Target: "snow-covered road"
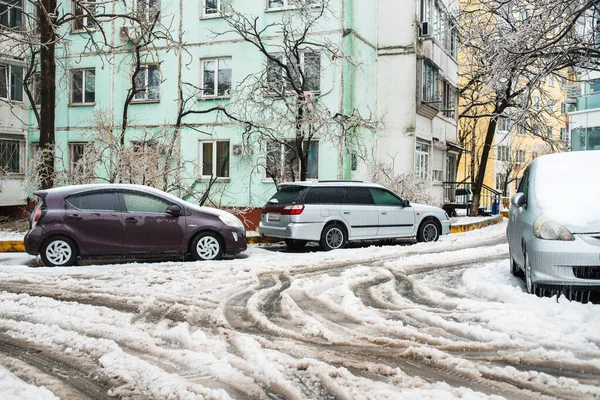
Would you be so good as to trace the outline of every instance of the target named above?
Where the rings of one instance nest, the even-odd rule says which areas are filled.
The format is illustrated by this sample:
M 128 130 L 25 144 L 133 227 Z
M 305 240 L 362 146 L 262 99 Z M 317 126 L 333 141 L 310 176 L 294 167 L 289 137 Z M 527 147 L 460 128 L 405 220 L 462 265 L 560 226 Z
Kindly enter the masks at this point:
M 33 399 L 63 398 L 242 399 L 283 398 L 288 399 L 559 398 L 600 398 L 600 305 L 570 302 L 563 298 L 538 298 L 524 293 L 523 282 L 509 274 L 508 249 L 505 239 L 505 222 L 481 230 L 448 236 L 434 244 L 358 247 L 330 252 L 286 252 L 284 245 L 252 246 L 238 258 L 216 262 L 174 262 L 143 264 L 95 265 L 68 268 L 37 268 L 35 260 L 24 254 L 0 254 L 0 392 L 4 398 Z

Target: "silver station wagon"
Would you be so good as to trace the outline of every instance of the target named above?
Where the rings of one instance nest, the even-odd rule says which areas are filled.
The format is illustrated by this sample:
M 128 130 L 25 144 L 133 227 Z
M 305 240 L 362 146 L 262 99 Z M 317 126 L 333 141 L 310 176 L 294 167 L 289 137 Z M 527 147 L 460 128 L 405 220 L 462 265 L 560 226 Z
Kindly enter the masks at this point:
M 260 235 L 284 239 L 289 248 L 300 248 L 310 241 L 317 241 L 323 250 L 343 248 L 348 241 L 378 239 L 415 239 L 421 242 L 430 242 L 437 241 L 440 235 L 448 234 L 450 229 L 450 221 L 445 211 L 440 208 L 426 205 L 412 204 L 380 185 L 355 181 L 308 181 L 284 183 L 278 185 L 278 190 L 263 208 L 259 230 Z

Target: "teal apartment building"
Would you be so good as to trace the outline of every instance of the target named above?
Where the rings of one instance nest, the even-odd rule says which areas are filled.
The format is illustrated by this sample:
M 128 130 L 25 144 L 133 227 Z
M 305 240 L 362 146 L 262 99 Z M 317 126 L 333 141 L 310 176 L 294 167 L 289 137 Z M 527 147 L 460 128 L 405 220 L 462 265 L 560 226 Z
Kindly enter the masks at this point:
M 316 134 L 308 152 L 307 179 L 342 179 L 373 180 L 377 169 L 387 165 L 397 175 L 415 173 L 430 183 L 433 197 L 444 202 L 443 181 L 454 181 L 459 148 L 456 143 L 458 48 L 454 10 L 447 0 L 165 0 L 89 1 L 63 2 L 61 12 L 83 16 L 63 29 L 57 57 L 56 151 L 58 170 L 80 169 L 91 140 L 96 140 L 101 132 L 111 132 L 113 142 L 120 134 L 128 91 L 132 86 L 132 73 L 138 62 L 135 50 L 140 38 L 140 27 L 123 16 L 130 14 L 151 22 L 158 14 L 162 35 L 140 50 L 137 84 L 139 89 L 127 110 L 125 145 L 138 150 L 151 145 L 158 135 L 164 143 L 160 154 L 176 155 L 180 168 L 175 172 L 166 171 L 158 161 L 139 156 L 139 164 L 154 168 L 157 175 L 168 172 L 173 193 L 192 201 L 204 194 L 212 177 L 211 201 L 215 206 L 259 209 L 276 189 L 271 176 L 274 170 L 280 181 L 286 180 L 290 163 L 285 144 L 271 144 L 266 135 L 248 139 L 246 125 L 212 109 L 232 109 L 238 115 L 257 118 L 256 109 L 248 116 L 248 88 L 253 81 L 278 79 L 269 68 L 267 56 L 233 30 L 223 16 L 236 11 L 254 21 L 257 32 L 268 32 L 266 39 L 271 52 L 283 43 L 286 32 L 269 27 L 302 23 L 295 16 L 300 6 L 323 14 L 308 30 L 308 45 L 300 50 L 300 66 L 308 81 L 306 96 L 332 115 L 360 115 L 376 123 L 374 129 L 355 128 L 356 139 L 348 140 L 332 119 L 322 135 Z M 11 134 L 19 142 L 18 161 L 24 170 L 40 139 L 33 112 L 29 111 L 29 126 Z M 94 26 L 94 16 L 102 13 L 120 15 L 104 22 L 102 32 Z M 3 58 L 0 65 L 24 67 L 27 61 Z M 26 13 L 30 2 L 0 0 L 0 4 L 17 3 Z M 2 152 L 2 162 L 14 161 L 15 155 Z M 27 109 L 26 98 L 11 102 Z M 12 117 L 2 112 L 3 125 Z M 284 127 L 283 121 L 273 121 L 274 127 Z M 257 102 L 270 103 L 268 94 Z M 4 127 L 0 141 L 9 134 Z M 336 53 L 322 51 L 324 47 Z

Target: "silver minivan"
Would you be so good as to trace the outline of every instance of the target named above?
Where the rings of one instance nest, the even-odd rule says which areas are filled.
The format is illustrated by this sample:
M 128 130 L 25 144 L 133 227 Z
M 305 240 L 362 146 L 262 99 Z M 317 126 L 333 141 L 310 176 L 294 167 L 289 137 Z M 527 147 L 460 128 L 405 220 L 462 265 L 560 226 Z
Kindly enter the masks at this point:
M 567 294 L 574 290 L 581 292 L 600 289 L 600 180 L 594 174 L 600 170 L 600 151 L 581 151 L 546 155 L 533 160 L 525 171 L 516 194 L 511 198 L 511 202 L 507 232 L 509 244 L 511 274 L 525 278 L 527 292 L 540 295 L 544 293 L 544 289 L 549 289 Z
M 443 209 L 436 207 L 410 203 L 381 185 L 355 181 L 307 181 L 283 183 L 278 186 L 278 190 L 263 208 L 259 230 L 260 235 L 284 239 L 289 248 L 300 248 L 310 241 L 318 242 L 323 250 L 343 248 L 348 241 L 378 239 L 415 239 L 422 242 L 430 242 L 438 240 L 439 236 L 450 232 L 450 220 Z

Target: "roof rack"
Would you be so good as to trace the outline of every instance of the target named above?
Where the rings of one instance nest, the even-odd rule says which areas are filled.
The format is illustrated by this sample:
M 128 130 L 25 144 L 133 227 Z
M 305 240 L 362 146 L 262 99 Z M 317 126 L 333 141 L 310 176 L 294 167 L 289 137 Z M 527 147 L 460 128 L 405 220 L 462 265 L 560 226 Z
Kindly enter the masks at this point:
M 327 183 L 344 182 L 351 182 L 360 183 L 364 183 L 364 181 L 358 180 L 320 180 L 317 182 L 323 183 Z

